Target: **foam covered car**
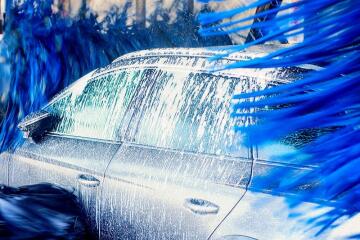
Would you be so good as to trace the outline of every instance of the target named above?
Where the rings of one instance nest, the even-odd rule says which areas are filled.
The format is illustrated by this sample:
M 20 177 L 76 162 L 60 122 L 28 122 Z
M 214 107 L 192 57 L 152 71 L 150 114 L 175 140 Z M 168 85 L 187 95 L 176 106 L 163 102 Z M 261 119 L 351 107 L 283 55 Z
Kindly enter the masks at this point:
M 14 151 L 1 154 L 1 170 L 0 181 L 11 186 L 16 186 L 46 182 L 57 184 L 77 194 L 90 221 L 94 232 L 102 239 L 237 239 L 310 239 L 312 231 L 304 232 L 305 225 L 290 216 L 283 196 L 269 194 L 269 189 L 276 188 L 281 179 L 273 179 L 262 189 L 252 190 L 252 179 L 274 169 L 284 171 L 309 171 L 314 166 L 304 166 L 293 163 L 271 161 L 270 157 L 274 152 L 287 151 L 294 146 L 279 143 L 269 148 L 242 145 L 242 133 L 234 133 L 234 125 L 252 124 L 252 118 L 231 118 L 232 94 L 267 88 L 283 82 L 293 81 L 306 72 L 315 70 L 315 66 L 306 66 L 272 69 L 242 69 L 211 71 L 217 68 L 239 61 L 266 54 L 272 50 L 270 46 L 258 46 L 211 62 L 209 58 L 222 52 L 216 49 L 156 49 L 130 53 L 119 58 L 106 67 L 94 70 L 71 85 L 56 96 L 38 112 L 30 115 L 19 125 L 26 138 L 21 146 Z M 305 207 L 312 208 L 316 203 L 307 203 Z

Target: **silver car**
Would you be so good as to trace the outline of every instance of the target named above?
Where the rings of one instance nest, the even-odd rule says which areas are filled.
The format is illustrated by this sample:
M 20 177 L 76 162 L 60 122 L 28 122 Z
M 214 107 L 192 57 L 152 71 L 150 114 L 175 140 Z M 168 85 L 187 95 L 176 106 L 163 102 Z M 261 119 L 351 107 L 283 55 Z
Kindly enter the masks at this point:
M 207 59 L 222 52 L 215 49 L 158 49 L 136 52 L 122 56 L 106 67 L 97 69 L 84 76 L 52 99 L 41 111 L 29 115 L 19 126 L 24 133 L 25 141 L 14 153 L 2 153 L 0 162 L 1 172 L 0 181 L 11 186 L 49 182 L 60 185 L 76 193 L 79 197 L 91 222 L 94 231 L 102 239 L 225 239 L 229 240 L 258 239 L 309 239 L 300 223 L 287 217 L 289 212 L 283 198 L 265 193 L 270 189 L 278 185 L 279 179 L 269 182 L 268 188 L 250 192 L 252 178 L 277 168 L 287 171 L 308 171 L 311 167 L 268 160 L 274 152 L 285 151 L 292 147 L 280 144 L 267 149 L 249 148 L 242 145 L 242 134 L 234 132 L 233 126 L 251 124 L 251 118 L 234 119 L 230 117 L 233 94 L 261 89 L 283 82 L 289 81 L 310 70 L 309 66 L 278 69 L 247 69 L 210 71 L 238 61 L 264 55 L 269 51 L 268 47 L 256 47 L 250 50 L 212 61 Z M 310 208 L 314 204 L 305 204 Z

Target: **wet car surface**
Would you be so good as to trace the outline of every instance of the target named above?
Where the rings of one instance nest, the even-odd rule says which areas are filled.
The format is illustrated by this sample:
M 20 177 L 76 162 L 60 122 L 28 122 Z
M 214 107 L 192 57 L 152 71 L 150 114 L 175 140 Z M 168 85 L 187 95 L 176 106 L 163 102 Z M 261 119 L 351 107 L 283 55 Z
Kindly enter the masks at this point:
M 39 114 L 28 117 L 20 126 L 28 137 L 14 153 L 3 153 L 0 161 L 2 172 L 0 181 L 11 186 L 49 182 L 58 184 L 74 192 L 79 196 L 93 227 L 93 232 L 103 239 L 309 239 L 299 224 L 288 220 L 286 205 L 281 197 L 247 191 L 253 177 L 276 168 L 289 169 L 299 171 L 308 171 L 309 167 L 268 161 L 272 152 L 283 148 L 262 149 L 245 147 L 241 142 L 241 134 L 234 133 L 233 126 L 251 124 L 251 119 L 244 118 L 232 119 L 230 115 L 233 94 L 263 89 L 282 82 L 292 81 L 300 74 L 309 71 L 308 67 L 273 69 L 247 69 L 208 71 L 214 68 L 267 53 L 267 48 L 256 48 L 246 52 L 209 62 L 208 57 L 214 56 L 219 51 L 202 49 L 158 49 L 136 52 L 122 56 L 106 67 L 95 70 L 77 81 L 54 98 Z M 259 206 L 256 202 L 261 199 L 282 203 Z M 276 186 L 280 180 L 273 179 L 268 188 Z M 280 210 L 282 214 L 276 214 L 276 210 Z

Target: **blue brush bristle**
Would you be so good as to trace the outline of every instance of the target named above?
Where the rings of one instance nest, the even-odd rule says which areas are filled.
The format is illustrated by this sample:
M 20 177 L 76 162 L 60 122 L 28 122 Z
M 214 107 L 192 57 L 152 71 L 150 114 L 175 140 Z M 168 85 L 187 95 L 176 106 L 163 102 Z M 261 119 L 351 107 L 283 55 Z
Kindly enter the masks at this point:
M 258 120 L 256 125 L 245 127 L 235 127 L 237 131 L 245 132 L 247 144 L 265 145 L 301 131 L 317 129 L 323 132 L 317 138 L 291 154 L 277 157 L 290 161 L 300 156 L 306 156 L 301 163 L 308 165 L 318 165 L 317 169 L 301 176 L 294 176 L 289 173 L 270 172 L 267 176 L 255 180 L 254 184 L 260 187 L 267 179 L 282 176 L 283 180 L 280 187 L 274 191 L 290 191 L 296 186 L 304 185 L 316 182 L 311 190 L 302 192 L 298 198 L 289 198 L 289 206 L 295 207 L 304 200 L 324 199 L 328 201 L 334 201 L 335 209 L 308 221 L 309 225 L 320 227 L 319 234 L 336 226 L 335 221 L 342 217 L 350 218 L 360 212 L 360 110 L 360 25 L 355 23 L 360 17 L 360 9 L 356 0 L 323 0 L 313 1 L 301 0 L 288 5 L 283 4 L 276 10 L 280 12 L 274 19 L 240 27 L 234 24 L 268 14 L 273 14 L 274 10 L 267 10 L 245 18 L 210 26 L 207 24 L 238 15 L 249 9 L 258 7 L 269 1 L 262 0 L 243 7 L 224 12 L 206 14 L 199 18 L 203 25 L 201 32 L 206 36 L 226 34 L 253 27 L 268 29 L 267 34 L 251 42 L 228 49 L 228 54 L 244 49 L 253 45 L 260 44 L 290 36 L 303 35 L 305 41 L 292 45 L 285 45 L 283 49 L 275 51 L 266 56 L 225 66 L 225 68 L 263 68 L 297 66 L 303 64 L 313 64 L 321 66 L 321 70 L 309 73 L 305 78 L 288 84 L 252 93 L 235 95 L 234 99 L 238 101 L 233 108 L 233 117 L 250 116 Z M 296 6 L 297 10 L 291 13 L 283 13 L 286 8 Z M 289 19 L 297 20 L 298 24 L 289 26 Z M 244 109 L 257 109 L 257 111 L 244 111 Z M 250 98 L 258 100 L 252 101 L 243 101 Z

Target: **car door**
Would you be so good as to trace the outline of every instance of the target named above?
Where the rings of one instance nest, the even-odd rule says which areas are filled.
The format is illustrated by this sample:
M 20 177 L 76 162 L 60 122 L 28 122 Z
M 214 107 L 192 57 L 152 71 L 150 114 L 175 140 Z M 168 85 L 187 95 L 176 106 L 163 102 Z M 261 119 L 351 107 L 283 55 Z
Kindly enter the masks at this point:
M 249 91 L 256 78 L 246 77 L 231 77 L 224 73 L 211 74 L 188 67 L 168 67 L 164 66 L 145 69 L 147 77 L 141 80 L 127 112 L 121 130 L 125 136 L 124 142 L 114 157 L 107 169 L 103 186 L 102 217 L 102 237 L 109 239 L 207 239 L 245 193 L 246 186 L 250 182 L 252 161 L 251 149 L 241 146 L 241 137 L 235 134 L 232 127 L 234 123 L 230 116 L 231 97 L 233 93 Z M 250 119 L 238 119 L 239 124 L 247 124 Z
M 11 155 L 9 175 L 9 182 L 11 186 L 16 186 L 46 182 L 57 184 L 75 192 L 79 197 L 85 209 L 94 232 L 100 229 L 99 225 L 101 192 L 105 170 L 121 144 L 117 139 L 116 135 L 129 101 L 134 91 L 133 86 L 136 82 L 138 72 L 129 73 L 125 71 L 118 71 L 99 74 L 91 73 L 79 80 L 50 102 L 43 110 L 48 112 L 60 119 L 45 137 L 36 143 L 27 140 Z
M 1 153 L 0 156 L 0 172 L 1 170 L 0 179 L 0 184 L 8 185 L 8 178 L 9 158 L 9 154 L 7 153 Z

